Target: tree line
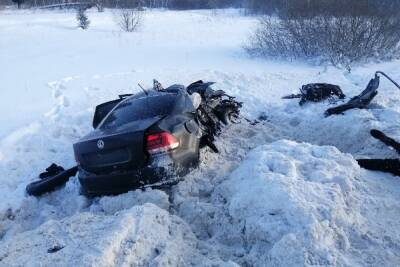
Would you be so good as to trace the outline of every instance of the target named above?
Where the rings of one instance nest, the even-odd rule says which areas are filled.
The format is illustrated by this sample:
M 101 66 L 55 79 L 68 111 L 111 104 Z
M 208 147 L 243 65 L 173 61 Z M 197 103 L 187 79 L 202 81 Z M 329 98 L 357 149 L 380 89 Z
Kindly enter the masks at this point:
M 0 5 L 12 5 L 14 1 L 14 3 L 18 3 L 28 8 L 31 7 L 38 7 L 51 5 L 64 4 L 68 3 L 68 4 L 80 2 L 91 2 L 102 5 L 107 8 L 133 8 L 140 7 L 155 8 L 178 9 L 203 9 L 218 8 L 239 7 L 243 7 L 242 3 L 246 0 L 178 0 L 0 0 Z
M 12 2 L 22 4 L 26 7 L 37 7 L 49 5 L 82 2 L 90 2 L 102 5 L 107 8 L 134 8 L 138 7 L 176 9 L 202 9 L 227 8 L 231 7 L 236 8 L 243 8 L 249 14 L 266 14 L 291 15 L 296 14 L 302 16 L 312 16 L 318 14 L 351 15 L 369 12 L 374 12 L 383 14 L 397 12 L 400 10 L 400 0 L 382 0 L 378 1 L 374 0 L 0 0 L 0 5 L 11 5 Z

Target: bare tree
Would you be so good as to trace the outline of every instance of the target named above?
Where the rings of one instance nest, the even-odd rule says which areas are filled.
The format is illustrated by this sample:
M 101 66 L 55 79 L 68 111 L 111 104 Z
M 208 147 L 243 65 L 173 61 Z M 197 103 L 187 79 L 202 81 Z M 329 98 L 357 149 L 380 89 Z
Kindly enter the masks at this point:
M 78 27 L 80 27 L 82 29 L 87 29 L 89 27 L 90 23 L 90 22 L 86 14 L 86 10 L 84 9 L 78 9 L 77 16 L 76 16 L 78 23 Z
M 97 8 L 98 12 L 104 12 L 104 0 L 95 0 L 95 4 Z
M 117 10 L 115 17 L 117 23 L 120 28 L 124 31 L 128 32 L 132 32 L 137 31 L 141 24 L 142 24 L 143 18 L 143 12 L 145 12 L 138 9 L 122 9 L 118 11 Z
M 289 6 L 277 16 L 266 16 L 260 20 L 259 28 L 252 36 L 250 45 L 247 49 L 252 55 L 268 57 L 277 57 L 289 59 L 317 59 L 350 69 L 353 62 L 367 61 L 371 59 L 388 59 L 400 55 L 400 13 L 375 8 L 377 6 L 360 5 L 366 1 L 348 1 L 349 5 L 338 5 L 334 2 L 318 1 L 316 6 L 298 6 L 302 0 L 294 1 L 294 6 Z M 322 5 L 321 3 L 330 3 L 331 5 Z M 308 0 L 308 4 L 314 0 Z

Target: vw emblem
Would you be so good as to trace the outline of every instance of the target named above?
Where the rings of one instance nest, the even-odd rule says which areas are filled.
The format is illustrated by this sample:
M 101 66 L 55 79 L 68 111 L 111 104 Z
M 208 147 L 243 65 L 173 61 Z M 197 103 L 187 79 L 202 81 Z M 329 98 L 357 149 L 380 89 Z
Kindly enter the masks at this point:
M 99 149 L 103 149 L 104 147 L 104 141 L 102 140 L 98 140 L 97 145 L 97 146 Z

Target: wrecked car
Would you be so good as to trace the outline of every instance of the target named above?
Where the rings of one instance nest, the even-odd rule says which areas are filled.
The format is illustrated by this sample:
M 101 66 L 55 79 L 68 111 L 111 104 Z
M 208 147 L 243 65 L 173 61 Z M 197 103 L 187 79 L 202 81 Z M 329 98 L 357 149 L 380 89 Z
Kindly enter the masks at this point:
M 39 195 L 53 190 L 67 181 L 69 177 L 78 174 L 78 178 L 84 195 L 91 195 L 118 194 L 134 189 L 174 184 L 199 163 L 199 150 L 207 145 L 212 151 L 219 152 L 213 141 L 220 133 L 224 125 L 238 122 L 240 109 L 242 104 L 221 90 L 213 90 L 210 83 L 198 81 L 186 87 L 182 85 L 173 85 L 165 89 L 155 80 L 153 88 L 134 95 L 122 95 L 117 99 L 102 104 L 96 107 L 93 122 L 94 130 L 76 142 L 73 146 L 77 166 L 65 171 L 61 167 L 54 165 L 41 175 L 42 179 L 27 186 L 27 193 L 31 195 Z

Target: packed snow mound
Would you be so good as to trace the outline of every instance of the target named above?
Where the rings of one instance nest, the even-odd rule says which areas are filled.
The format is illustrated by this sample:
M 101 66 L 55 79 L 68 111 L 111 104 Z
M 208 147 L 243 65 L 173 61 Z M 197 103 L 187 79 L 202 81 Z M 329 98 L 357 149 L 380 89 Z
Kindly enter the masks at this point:
M 354 234 L 353 226 L 363 221 L 357 199 L 357 179 L 360 175 L 360 169 L 351 155 L 342 153 L 334 147 L 323 147 L 289 141 L 280 141 L 261 146 L 251 151 L 243 162 L 215 190 L 212 196 L 212 205 L 201 205 L 198 211 L 210 216 L 204 221 L 209 221 L 208 230 L 212 240 L 220 245 L 220 254 L 229 258 L 233 256 L 239 264 L 247 266 L 355 266 L 346 258 L 351 248 L 349 236 Z
M 207 253 L 198 248 L 196 239 L 189 227 L 179 218 L 152 204 L 147 204 L 138 206 L 112 214 L 98 214 L 87 212 L 80 213 L 59 221 L 51 220 L 45 223 L 35 230 L 25 232 L 5 241 L 0 248 L 0 265 L 5 266 L 135 266 L 172 266 L 211 265 L 211 261 L 202 255 Z M 213 264 L 223 265 L 220 261 L 214 259 Z M 235 266 L 232 264 L 226 263 L 226 266 Z
M 39 198 L 29 197 L 22 200 L 21 205 L 18 209 L 9 209 L 0 214 L 0 237 L 4 240 L 11 239 L 16 235 L 23 232 L 32 230 L 51 220 L 61 220 L 81 212 L 87 212 L 111 215 L 117 212 L 130 209 L 131 207 L 151 203 L 165 210 L 169 210 L 169 195 L 163 191 L 148 189 L 146 191 L 138 190 L 115 196 L 107 196 L 99 198 L 90 199 L 80 195 L 80 186 L 77 178 L 72 178 L 65 187 L 59 190 L 43 196 Z

